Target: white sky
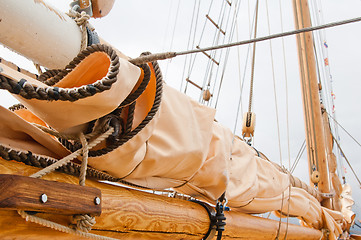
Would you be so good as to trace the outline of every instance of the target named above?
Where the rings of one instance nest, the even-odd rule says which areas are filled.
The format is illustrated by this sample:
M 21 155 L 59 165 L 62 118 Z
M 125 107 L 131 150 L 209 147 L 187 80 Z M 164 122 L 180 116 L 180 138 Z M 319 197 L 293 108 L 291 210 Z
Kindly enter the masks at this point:
M 117 0 L 111 13 L 106 18 L 91 21 L 100 36 L 122 52 L 131 57 L 136 57 L 144 51 L 149 51 L 154 53 L 168 51 L 182 51 L 187 49 L 187 45 L 194 1 L 137 0 L 125 1 Z M 361 67 L 360 63 L 361 49 L 361 22 L 325 30 L 325 35 L 328 46 L 328 55 L 333 83 L 333 87 L 336 98 L 335 102 L 337 121 L 358 140 L 361 141 L 361 108 L 359 103 L 361 90 Z M 257 44 L 257 50 L 255 72 L 254 100 L 253 107 L 257 116 L 254 146 L 264 153 L 273 161 L 280 163 L 280 153 L 278 141 L 272 73 L 272 63 L 270 55 L 269 41 Z M 290 150 L 291 164 L 296 156 L 304 140 L 304 128 L 295 37 L 284 37 L 289 97 Z M 234 128 L 240 88 L 239 65 L 242 77 L 246 60 L 247 46 L 239 48 L 240 63 L 238 63 L 237 50 L 233 48 L 230 56 L 217 110 L 217 120 L 232 129 Z M 286 122 L 285 87 L 285 74 L 281 39 L 272 40 L 272 48 L 280 127 L 282 164 L 288 167 L 288 156 Z M 360 16 L 361 10 L 361 0 L 340 1 L 336 0 L 322 0 L 322 13 L 325 23 L 347 19 Z M 185 57 L 178 57 L 170 61 L 162 61 L 161 64 L 166 83 L 180 90 L 183 73 L 183 68 Z M 345 153 L 360 178 L 361 176 L 361 162 L 359 158 L 361 149 L 340 127 L 341 143 Z M 254 13 L 254 1 L 248 6 L 249 1 L 243 0 L 241 9 L 238 15 L 238 40 L 249 39 L 249 21 L 248 12 Z M 269 0 L 270 34 L 282 32 L 279 1 Z M 282 6 L 283 31 L 289 31 L 294 29 L 292 2 L 281 0 Z M 265 1 L 260 1 L 258 36 L 268 35 L 267 11 Z M 352 184 L 356 201 L 355 209 L 361 216 L 361 191 L 352 174 L 350 168 L 345 164 L 347 170 L 346 179 Z M 5 49 L 0 46 L 0 56 L 23 67 L 32 68 L 31 64 L 24 63 L 16 58 Z M 242 106 L 245 112 L 248 105 L 248 93 L 250 74 L 250 61 L 246 73 Z M 307 167 L 306 152 L 294 174 L 308 182 L 306 171 Z M 202 85 L 205 65 L 198 65 L 192 72 L 191 79 Z M 67 11 L 69 1 L 47 0 L 51 4 L 63 11 Z M 1 91 L 1 105 L 10 106 L 14 102 Z M 205 47 L 210 46 L 213 36 L 205 34 L 200 46 Z M 216 21 L 220 10 L 220 5 L 214 6 L 209 14 Z M 204 24 L 207 8 L 201 7 L 202 13 L 199 18 L 200 28 Z M 189 93 L 198 100 L 199 96 L 199 91 L 188 85 Z M 202 54 L 198 54 L 197 60 L 206 59 Z M 212 33 L 211 24 L 207 23 L 207 30 Z M 237 134 L 240 134 L 241 123 L 238 123 Z M 238 41 L 235 35 L 232 41 Z M 198 45 L 199 38 L 195 38 Z M 207 5 L 212 1 L 206 1 Z

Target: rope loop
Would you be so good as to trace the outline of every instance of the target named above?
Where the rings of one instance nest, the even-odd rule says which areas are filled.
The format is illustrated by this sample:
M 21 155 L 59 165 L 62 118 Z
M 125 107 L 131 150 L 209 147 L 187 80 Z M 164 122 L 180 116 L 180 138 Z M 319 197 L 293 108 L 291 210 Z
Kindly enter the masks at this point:
M 226 221 L 225 223 L 226 218 L 224 214 L 224 211 L 229 211 L 229 209 L 230 208 L 226 207 L 228 201 L 227 200 L 225 196 L 225 191 L 217 201 L 216 206 L 216 214 L 215 218 L 216 222 L 215 224 L 216 226 L 217 236 L 217 240 L 221 240 L 222 238 L 222 234 L 225 229 Z
M 123 145 L 131 139 L 143 129 L 154 117 L 158 111 L 160 106 L 163 86 L 163 79 L 161 71 L 159 66 L 157 62 L 152 62 L 156 80 L 156 91 L 154 101 L 152 106 L 146 117 L 142 121 L 139 125 L 132 129 L 133 117 L 134 117 L 135 105 L 136 101 L 139 97 L 145 90 L 149 83 L 152 73 L 150 66 L 147 64 L 142 64 L 138 66 L 144 71 L 144 76 L 142 81 L 137 89 L 132 93 L 120 104 L 118 108 L 111 113 L 98 120 L 100 121 L 105 119 L 109 119 L 106 122 L 115 129 L 114 134 L 107 139 L 107 145 L 105 148 L 97 150 L 89 151 L 89 157 L 95 157 L 103 155 L 108 153 Z M 128 108 L 128 115 L 126 120 L 121 118 L 120 114 L 123 108 Z
M 72 102 L 80 99 L 89 97 L 99 93 L 110 89 L 113 84 L 117 81 L 117 76 L 119 72 L 119 58 L 114 50 L 109 46 L 101 44 L 93 44 L 81 52 L 62 70 L 51 70 L 46 72 L 39 77 L 40 81 L 50 86 L 47 87 L 40 87 L 27 81 L 19 82 L 0 74 L 0 89 L 8 90 L 11 93 L 19 95 L 26 99 L 34 99 L 50 101 L 68 101 Z M 111 60 L 111 61 L 107 75 L 94 83 L 79 87 L 69 88 L 57 88 L 52 86 L 61 80 L 66 76 L 84 59 L 91 54 L 97 52 L 103 52 L 107 54 Z

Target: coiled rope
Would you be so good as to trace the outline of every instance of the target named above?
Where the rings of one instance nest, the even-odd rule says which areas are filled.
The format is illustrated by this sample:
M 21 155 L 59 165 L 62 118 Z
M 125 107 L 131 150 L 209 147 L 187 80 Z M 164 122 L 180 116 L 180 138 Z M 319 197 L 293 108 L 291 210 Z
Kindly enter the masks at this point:
M 0 74 L 0 88 L 7 90 L 11 93 L 18 95 L 26 99 L 34 99 L 52 101 L 58 100 L 63 101 L 70 101 L 72 102 L 80 99 L 85 98 L 110 89 L 112 85 L 117 79 L 117 75 L 119 71 L 119 58 L 114 50 L 109 46 L 101 44 L 95 44 L 88 47 L 77 55 L 63 70 L 56 70 L 51 73 L 46 73 L 38 78 L 50 87 L 41 87 L 31 84 L 24 79 L 22 79 L 18 82 Z M 106 76 L 92 84 L 89 84 L 81 87 L 77 87 L 69 89 L 50 86 L 61 80 L 68 74 L 83 60 L 93 52 L 103 52 L 108 55 L 111 61 L 109 70 Z M 55 76 L 51 77 L 54 72 L 58 72 Z

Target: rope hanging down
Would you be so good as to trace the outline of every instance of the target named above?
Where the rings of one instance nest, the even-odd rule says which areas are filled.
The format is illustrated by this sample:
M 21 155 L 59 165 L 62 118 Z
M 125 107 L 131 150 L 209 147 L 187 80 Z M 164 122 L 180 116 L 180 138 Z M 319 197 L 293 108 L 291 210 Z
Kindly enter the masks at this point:
M 258 38 L 232 43 L 215 46 L 206 48 L 189 50 L 190 51 L 173 52 L 169 52 L 152 54 L 147 56 L 143 56 L 136 58 L 130 60 L 131 63 L 136 64 L 140 64 L 154 61 L 159 60 L 163 60 L 183 55 L 190 54 L 219 49 L 226 48 L 243 45 L 272 39 L 282 37 L 293 35 L 301 33 L 313 31 L 328 28 L 342 25 L 361 21 L 361 17 L 357 17 L 359 18 L 354 18 L 346 20 L 341 21 L 333 22 L 327 24 L 311 27 L 280 33 Z
M 248 111 L 247 118 L 247 123 L 246 121 L 247 126 L 250 126 L 251 122 L 251 115 L 253 98 L 254 76 L 255 65 L 256 49 L 256 42 L 254 42 L 253 49 L 252 61 L 251 76 L 250 88 L 249 101 Z M 255 39 L 257 35 L 258 17 L 259 1 L 257 0 L 256 5 L 255 27 L 254 32 L 254 37 Z

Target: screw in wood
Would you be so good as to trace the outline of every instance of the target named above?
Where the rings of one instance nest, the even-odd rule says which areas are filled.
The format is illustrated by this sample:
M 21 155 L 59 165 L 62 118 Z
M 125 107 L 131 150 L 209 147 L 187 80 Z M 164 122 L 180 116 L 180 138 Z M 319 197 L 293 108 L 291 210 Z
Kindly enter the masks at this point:
M 48 199 L 47 195 L 46 194 L 42 194 L 40 197 L 40 201 L 43 203 L 46 203 Z
M 101 201 L 99 197 L 95 197 L 94 202 L 97 206 L 98 205 L 102 202 Z

